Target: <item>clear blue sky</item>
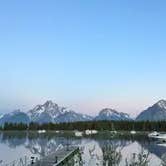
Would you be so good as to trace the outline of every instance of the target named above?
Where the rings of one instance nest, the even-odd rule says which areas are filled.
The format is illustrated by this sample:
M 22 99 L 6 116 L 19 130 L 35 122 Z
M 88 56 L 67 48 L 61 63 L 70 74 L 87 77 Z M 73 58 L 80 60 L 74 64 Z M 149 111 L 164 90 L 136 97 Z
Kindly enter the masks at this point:
M 88 113 L 94 115 L 104 107 L 109 107 L 136 115 L 145 108 L 158 100 L 166 97 L 166 78 L 165 74 L 166 68 L 166 0 L 139 0 L 135 1 L 131 0 L 47 0 L 30 0 L 26 1 L 18 0 L 6 0 L 0 2 L 0 105 L 0 112 L 7 112 L 18 108 L 26 110 L 39 103 L 43 103 L 45 100 L 50 99 L 61 105 L 67 106 L 79 112 Z

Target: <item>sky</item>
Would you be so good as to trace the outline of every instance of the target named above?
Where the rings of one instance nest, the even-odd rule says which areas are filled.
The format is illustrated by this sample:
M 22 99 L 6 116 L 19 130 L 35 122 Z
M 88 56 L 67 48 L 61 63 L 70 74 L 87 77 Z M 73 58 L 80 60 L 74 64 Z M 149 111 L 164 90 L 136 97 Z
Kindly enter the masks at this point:
M 52 100 L 62 106 L 66 106 L 78 112 L 96 115 L 103 108 L 107 107 L 131 114 L 131 116 L 135 116 L 148 107 L 161 99 L 166 99 L 166 79 L 165 75 L 166 67 L 166 20 L 165 0 L 141 0 L 137 1 L 129 0 L 47 0 L 30 0 L 26 1 L 18 0 L 6 0 L 0 2 L 0 105 L 0 112 L 3 113 L 19 109 L 26 111 L 38 104 L 42 104 L 47 100 Z

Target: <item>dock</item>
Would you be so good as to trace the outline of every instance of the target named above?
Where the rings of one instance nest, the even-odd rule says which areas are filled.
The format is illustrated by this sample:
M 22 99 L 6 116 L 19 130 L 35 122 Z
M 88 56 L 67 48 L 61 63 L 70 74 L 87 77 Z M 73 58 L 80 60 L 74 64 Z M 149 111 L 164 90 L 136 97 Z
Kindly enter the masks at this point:
M 35 161 L 30 164 L 29 166 L 62 166 L 73 157 L 73 156 L 79 152 L 79 148 L 77 147 L 70 147 L 68 148 L 63 148 L 45 157 L 44 157 L 41 159 L 35 162 Z

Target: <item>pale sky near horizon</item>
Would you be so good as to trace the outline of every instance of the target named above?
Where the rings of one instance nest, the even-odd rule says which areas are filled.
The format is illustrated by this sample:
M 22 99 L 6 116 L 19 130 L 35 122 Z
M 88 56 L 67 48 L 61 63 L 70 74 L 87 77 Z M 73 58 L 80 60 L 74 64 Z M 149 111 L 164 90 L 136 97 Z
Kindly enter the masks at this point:
M 42 104 L 47 100 L 52 100 L 60 105 L 66 106 L 78 112 L 87 113 L 91 115 L 95 115 L 103 108 L 107 107 L 116 109 L 118 111 L 126 112 L 134 116 L 156 102 L 161 99 L 166 99 L 166 79 L 165 75 L 166 67 L 166 0 L 141 0 L 137 1 L 129 0 L 47 0 L 30 0 L 26 1 L 18 0 L 7 0 L 0 2 L 0 95 L 0 112 L 7 112 L 19 109 L 26 111 L 38 104 Z

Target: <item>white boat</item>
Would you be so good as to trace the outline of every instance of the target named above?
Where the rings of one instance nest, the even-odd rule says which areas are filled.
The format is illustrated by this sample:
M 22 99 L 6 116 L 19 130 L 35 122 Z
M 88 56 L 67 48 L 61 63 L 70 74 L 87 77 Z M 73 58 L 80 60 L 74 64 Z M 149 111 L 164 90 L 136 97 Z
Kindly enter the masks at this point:
M 46 133 L 46 130 L 38 130 L 38 132 L 39 134 Z
M 156 138 L 161 134 L 155 131 L 153 132 L 149 134 L 148 133 L 148 137 L 152 138 Z
M 86 130 L 85 133 L 87 135 L 97 134 L 99 132 L 96 130 Z
M 97 134 L 99 132 L 96 130 L 91 130 L 91 134 Z
M 134 130 L 130 131 L 130 133 L 134 135 L 135 133 L 136 135 L 136 131 Z
M 111 134 L 117 134 L 117 131 L 115 130 L 111 131 L 110 130 Z
M 55 130 L 55 133 L 59 133 L 61 132 L 57 130 L 56 132 Z
M 91 135 L 91 130 L 85 130 L 85 134 L 87 135 Z
M 75 136 L 78 137 L 82 137 L 83 136 L 83 132 L 77 131 L 75 131 Z
M 156 132 L 153 132 L 149 134 L 148 133 L 148 137 L 152 138 L 166 141 L 166 134 L 162 134 L 155 131 Z

